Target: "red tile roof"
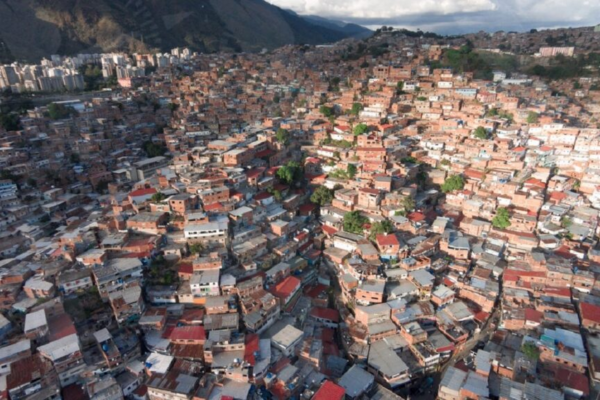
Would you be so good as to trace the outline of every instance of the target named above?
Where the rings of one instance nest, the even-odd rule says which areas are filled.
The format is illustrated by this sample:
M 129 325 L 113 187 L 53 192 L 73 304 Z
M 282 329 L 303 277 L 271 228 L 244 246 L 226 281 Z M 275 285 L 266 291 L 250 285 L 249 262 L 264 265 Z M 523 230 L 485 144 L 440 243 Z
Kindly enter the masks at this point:
M 377 244 L 380 246 L 399 246 L 400 244 L 396 235 L 392 234 L 377 234 L 376 237 Z
M 273 288 L 272 293 L 273 295 L 282 299 L 285 299 L 291 295 L 296 289 L 300 287 L 301 282 L 297 277 L 289 276 L 279 283 Z
M 525 320 L 534 322 L 539 323 L 541 322 L 543 315 L 543 313 L 537 310 L 529 308 L 526 308 L 524 311 Z
M 580 303 L 581 315 L 583 320 L 589 320 L 595 323 L 600 323 L 600 306 L 594 305 L 595 304 L 584 303 Z
M 169 339 L 173 341 L 178 340 L 205 340 L 206 338 L 204 327 L 200 326 L 183 326 L 179 327 L 175 327 L 170 334 Z
M 345 389 L 341 387 L 330 381 L 326 381 L 313 396 L 312 400 L 342 400 L 345 395 Z
M 258 201 L 266 199 L 272 197 L 272 196 L 270 193 L 266 192 L 261 192 L 254 196 L 254 199 Z
M 245 338 L 244 361 L 253 365 L 255 365 L 255 355 L 254 357 L 255 352 L 259 351 L 259 336 L 255 334 L 248 334 Z
M 326 225 L 322 225 L 322 230 L 327 234 L 331 236 L 338 232 L 338 230 L 330 226 Z
M 51 341 L 57 340 L 73 334 L 76 334 L 77 332 L 73 322 L 69 314 L 64 313 L 55 316 L 49 319 L 48 324 L 50 334 L 48 339 Z
M 178 265 L 178 272 L 180 273 L 189 274 L 193 274 L 193 264 L 191 263 L 182 263 Z
M 316 318 L 319 318 L 331 321 L 335 323 L 338 323 L 340 318 L 338 310 L 327 308 L 315 307 L 311 309 L 310 315 Z
M 129 196 L 132 197 L 145 196 L 152 195 L 158 192 L 157 191 L 157 190 L 153 188 L 149 188 L 147 189 L 140 189 L 129 193 Z
M 204 206 L 204 211 L 214 211 L 223 209 L 223 205 L 221 203 L 217 202 L 215 203 L 209 204 Z
M 414 212 L 410 214 L 406 217 L 411 221 L 416 222 L 419 222 L 425 220 L 425 215 L 419 212 Z
M 310 297 L 311 298 L 318 298 L 319 295 L 326 291 L 328 287 L 322 284 L 316 284 L 315 286 L 307 287 L 304 292 L 306 296 Z

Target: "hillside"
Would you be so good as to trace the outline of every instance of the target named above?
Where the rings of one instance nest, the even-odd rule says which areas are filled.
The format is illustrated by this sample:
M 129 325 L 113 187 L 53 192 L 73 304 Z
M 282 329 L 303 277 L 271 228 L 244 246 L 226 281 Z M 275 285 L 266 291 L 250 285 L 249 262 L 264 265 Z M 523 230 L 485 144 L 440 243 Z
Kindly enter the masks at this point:
M 303 16 L 304 19 L 310 22 L 315 25 L 321 26 L 329 29 L 341 32 L 350 37 L 361 39 L 366 38 L 372 35 L 373 31 L 360 25 L 334 20 L 312 15 L 307 16 Z
M 0 63 L 12 59 L 33 61 L 54 54 L 74 54 L 81 52 L 167 50 L 175 47 L 188 46 L 196 51 L 211 52 L 222 50 L 239 51 L 258 51 L 264 48 L 271 49 L 287 44 L 314 44 L 331 42 L 354 36 L 354 30 L 347 31 L 334 25 L 318 24 L 259 0 L 0 0 Z

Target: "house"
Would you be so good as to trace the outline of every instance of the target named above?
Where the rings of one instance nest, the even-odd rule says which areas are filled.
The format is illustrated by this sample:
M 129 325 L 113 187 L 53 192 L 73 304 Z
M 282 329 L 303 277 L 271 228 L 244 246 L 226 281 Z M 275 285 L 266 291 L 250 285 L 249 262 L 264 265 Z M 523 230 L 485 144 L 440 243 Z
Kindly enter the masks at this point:
M 55 291 L 55 285 L 45 280 L 40 276 L 34 276 L 26 281 L 24 287 L 23 285 L 23 290 L 29 298 L 53 298 Z
M 340 319 L 338 311 L 334 309 L 317 307 L 313 307 L 310 312 L 310 316 L 317 321 L 321 323 L 325 326 L 331 328 L 337 328 Z
M 345 390 L 347 398 L 352 400 L 362 398 L 360 397 L 370 391 L 374 384 L 375 379 L 373 375 L 361 368 L 355 364 L 342 376 L 337 384 Z
M 345 389 L 342 387 L 328 380 L 321 385 L 318 391 L 313 395 L 312 400 L 343 400 L 345 395 Z
M 271 293 L 280 300 L 282 305 L 287 305 L 301 288 L 301 280 L 293 276 L 289 276 L 280 282 L 272 288 Z
M 380 257 L 384 260 L 396 259 L 400 250 L 400 242 L 396 235 L 392 234 L 377 234 L 376 237 L 376 243 L 380 253 Z
M 77 270 L 73 270 L 68 270 L 60 273 L 57 277 L 56 281 L 58 285 L 58 289 L 62 294 L 68 295 L 78 291 L 84 291 L 92 287 L 93 283 L 89 269 L 83 269 Z
M 165 374 L 155 374 L 148 380 L 147 385 L 148 389 L 147 393 L 149 400 L 162 400 L 166 399 L 179 400 L 190 400 L 194 397 L 194 393 L 197 388 L 199 379 L 194 376 L 181 373 L 177 371 L 171 371 Z
M 303 332 L 291 325 L 286 325 L 275 334 L 271 339 L 271 345 L 276 349 L 280 351 L 285 356 L 290 356 L 295 354 L 295 350 L 297 345 L 302 341 L 303 336 Z

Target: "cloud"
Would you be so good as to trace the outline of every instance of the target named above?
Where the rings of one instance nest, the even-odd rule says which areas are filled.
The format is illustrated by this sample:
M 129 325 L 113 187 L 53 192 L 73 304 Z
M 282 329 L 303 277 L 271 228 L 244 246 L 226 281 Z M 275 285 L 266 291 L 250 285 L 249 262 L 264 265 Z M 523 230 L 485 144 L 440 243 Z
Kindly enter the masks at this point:
M 471 12 L 494 9 L 496 4 L 491 0 L 421 0 L 417 1 L 411 0 L 267 0 L 280 7 L 290 9 L 300 14 L 317 15 L 326 17 L 345 18 L 395 18 L 418 14 L 431 13 L 450 14 L 460 12 Z
M 600 1 L 592 0 L 428 0 L 266 0 L 283 8 L 290 9 L 302 15 L 316 15 L 360 24 L 365 26 L 376 27 L 384 25 L 414 29 L 418 28 L 443 33 L 463 33 L 481 30 L 489 31 L 506 30 L 526 31 L 532 28 L 590 26 L 598 23 L 597 18 L 600 13 Z

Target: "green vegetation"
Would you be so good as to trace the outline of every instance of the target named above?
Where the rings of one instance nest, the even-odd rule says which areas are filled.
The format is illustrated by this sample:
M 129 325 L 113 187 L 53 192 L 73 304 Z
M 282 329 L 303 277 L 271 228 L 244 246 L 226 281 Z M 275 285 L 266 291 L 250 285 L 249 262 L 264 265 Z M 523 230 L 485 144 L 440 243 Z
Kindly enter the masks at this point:
M 449 177 L 448 177 L 442 185 L 441 190 L 445 193 L 451 192 L 457 190 L 462 190 L 464 187 L 464 183 L 465 185 L 464 179 L 459 175 L 453 175 Z
M 488 137 L 488 136 L 487 132 L 484 127 L 480 126 L 475 129 L 474 134 L 475 138 L 477 138 L 483 140 L 487 139 Z
M 284 183 L 288 185 L 295 183 L 299 183 L 303 178 L 303 168 L 298 162 L 294 161 L 290 161 L 285 165 L 279 168 L 276 174 L 279 179 Z
M 532 111 L 528 113 L 527 122 L 527 123 L 531 124 L 535 124 L 538 123 L 538 113 Z
M 318 205 L 323 206 L 329 203 L 333 200 L 333 191 L 328 188 L 324 186 L 319 186 L 313 193 L 310 198 L 311 202 Z
M 64 119 L 68 118 L 72 116 L 77 116 L 78 114 L 74 108 L 66 106 L 62 104 L 52 103 L 48 105 L 48 111 L 47 113 L 48 117 L 54 120 Z
M 324 145 L 330 145 L 335 147 L 339 147 L 347 149 L 352 147 L 353 145 L 354 144 L 350 142 L 345 140 L 336 141 L 338 140 L 332 140 L 331 138 L 327 138 L 322 141 L 323 146 Z
M 509 227 L 511 225 L 510 220 L 510 216 L 508 210 L 505 208 L 498 208 L 498 209 L 495 216 L 492 221 L 492 224 L 495 228 L 500 229 L 505 229 Z
M 168 103 L 167 107 L 171 112 L 172 114 L 179 109 L 179 105 L 175 103 Z
M 396 87 L 396 94 L 399 95 L 404 94 L 404 89 L 403 91 L 404 86 L 404 82 L 402 81 L 398 81 Z
M 385 220 L 380 222 L 376 222 L 371 226 L 370 233 L 370 237 L 372 240 L 376 238 L 377 235 L 387 233 L 392 233 L 394 229 L 393 225 L 390 220 Z
M 528 71 L 529 73 L 543 78 L 547 78 L 553 80 L 568 79 L 591 75 L 591 71 L 589 67 L 598 68 L 600 65 L 600 53 L 590 53 L 586 55 L 581 54 L 574 57 L 567 57 L 562 55 L 558 55 L 552 58 L 550 66 L 535 65 Z
M 450 166 L 451 164 L 450 160 L 446 159 L 444 159 L 439 163 L 443 166 Z
M 357 116 L 358 116 L 360 112 L 363 108 L 362 104 L 360 103 L 354 103 L 352 107 L 351 114 Z
M 10 112 L 12 113 L 0 113 L 0 127 L 4 128 L 7 131 L 15 131 L 19 129 L 20 127 L 20 118 L 18 114 L 14 113 Z
M 348 164 L 347 169 L 346 171 L 349 178 L 352 179 L 354 178 L 357 172 L 357 167 L 353 164 Z
M 191 254 L 197 255 L 201 254 L 204 249 L 203 245 L 200 243 L 192 243 L 194 244 L 189 244 L 189 250 Z
M 96 91 L 117 86 L 118 82 L 117 77 L 113 75 L 109 77 L 105 80 L 102 73 L 100 66 L 96 65 L 89 65 L 83 66 L 78 71 L 83 75 L 84 81 L 84 91 Z
M 100 193 L 105 193 L 108 189 L 109 182 L 105 180 L 102 180 L 96 184 L 95 190 Z
M 159 203 L 166 199 L 166 197 L 163 193 L 159 192 L 156 193 L 151 196 L 151 201 L 154 203 Z
M 348 165 L 345 171 L 340 169 L 337 169 L 328 174 L 330 175 L 328 176 L 338 179 L 353 179 L 357 172 L 357 167 L 353 164 L 348 164 Z
M 492 108 L 487 112 L 486 116 L 489 117 L 494 117 L 498 116 L 498 109 L 496 108 Z
M 567 216 L 563 216 L 561 219 L 561 226 L 566 229 L 570 227 L 572 224 L 572 220 Z
M 458 72 L 474 72 L 474 75 L 478 78 L 490 79 L 492 76 L 492 66 L 482 58 L 479 55 L 479 53 L 473 51 L 473 45 L 469 42 L 465 45 L 463 45 L 459 50 L 451 49 L 447 50 L 444 55 L 444 65 L 449 67 Z
M 415 208 L 416 204 L 414 199 L 410 196 L 407 196 L 402 200 L 402 204 L 406 213 L 410 212 Z
M 537 361 L 539 359 L 540 355 L 540 351 L 534 343 L 530 342 L 527 342 L 523 344 L 521 348 L 521 352 L 529 359 L 533 361 Z
M 278 143 L 280 143 L 285 146 L 289 144 L 291 136 L 288 130 L 281 128 L 279 128 L 276 133 L 276 139 Z
M 361 135 L 366 132 L 368 131 L 368 127 L 366 124 L 362 123 L 361 123 L 357 125 L 356 125 L 353 130 L 354 135 L 357 136 Z
M 161 144 L 157 144 L 149 140 L 149 141 L 144 142 L 143 147 L 144 150 L 148 156 L 149 157 L 153 157 L 162 156 L 167 152 L 167 148 L 163 145 Z
M 406 165 L 407 164 L 415 164 L 418 162 L 416 158 L 411 156 L 406 156 L 408 157 L 403 157 L 400 161 L 401 163 Z
M 344 215 L 343 221 L 343 225 L 344 231 L 357 234 L 362 234 L 364 229 L 363 227 L 369 220 L 365 217 L 361 215 L 359 211 L 352 211 Z
M 74 319 L 75 324 L 83 323 L 96 313 L 104 309 L 105 305 L 100 296 L 97 287 L 93 287 L 85 291 L 80 292 L 76 298 L 64 299 L 64 305 L 65 311 Z
M 334 116 L 334 109 L 331 107 L 327 107 L 329 106 L 322 105 L 321 107 L 320 105 L 319 111 L 324 117 L 329 118 Z
M 76 164 L 80 163 L 81 159 L 80 160 L 80 155 L 77 153 L 72 153 L 70 156 L 70 162 Z

